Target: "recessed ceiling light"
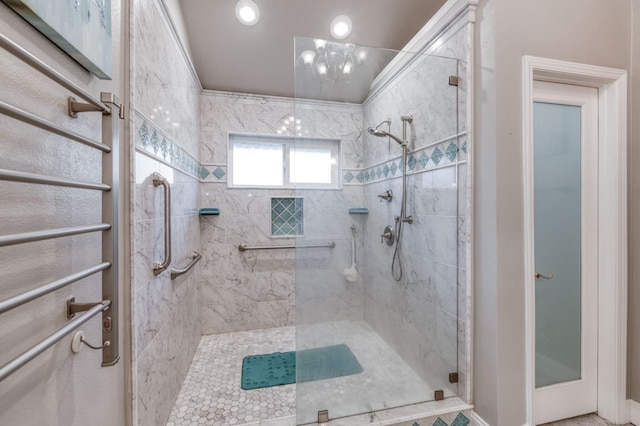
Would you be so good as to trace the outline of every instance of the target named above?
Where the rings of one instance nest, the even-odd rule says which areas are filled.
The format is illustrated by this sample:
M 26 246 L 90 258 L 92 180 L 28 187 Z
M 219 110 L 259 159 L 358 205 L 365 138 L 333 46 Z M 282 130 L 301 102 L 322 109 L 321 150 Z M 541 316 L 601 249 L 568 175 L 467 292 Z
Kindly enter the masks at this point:
M 239 0 L 236 5 L 235 9 L 235 13 L 238 20 L 243 24 L 249 26 L 255 25 L 258 21 L 260 17 L 260 12 L 258 7 L 254 1 L 250 0 Z
M 348 16 L 344 15 L 340 15 L 333 19 L 331 24 L 330 29 L 332 36 L 337 39 L 343 39 L 350 35 L 352 28 L 352 21 Z

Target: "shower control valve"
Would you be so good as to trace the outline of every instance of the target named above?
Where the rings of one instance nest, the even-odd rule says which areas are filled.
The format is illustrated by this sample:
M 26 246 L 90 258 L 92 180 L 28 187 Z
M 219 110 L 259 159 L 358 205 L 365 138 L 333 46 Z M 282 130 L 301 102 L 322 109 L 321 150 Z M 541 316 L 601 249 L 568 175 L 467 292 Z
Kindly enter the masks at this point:
M 395 239 L 394 230 L 390 226 L 386 226 L 384 230 L 383 234 L 381 234 L 381 243 L 385 243 L 390 246 L 394 243 Z

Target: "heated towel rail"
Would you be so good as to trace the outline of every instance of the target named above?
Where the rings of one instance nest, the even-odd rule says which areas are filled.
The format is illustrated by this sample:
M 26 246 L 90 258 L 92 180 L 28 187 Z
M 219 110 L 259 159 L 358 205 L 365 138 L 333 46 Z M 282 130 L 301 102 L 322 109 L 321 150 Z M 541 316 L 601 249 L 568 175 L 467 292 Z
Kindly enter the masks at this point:
M 119 150 L 119 120 L 124 117 L 123 108 L 115 95 L 103 92 L 98 99 L 5 36 L 0 33 L 0 46 L 19 59 L 69 91 L 86 103 L 82 103 L 71 97 L 67 101 L 69 115 L 73 117 L 82 112 L 98 112 L 102 114 L 102 141 L 97 141 L 69 130 L 26 111 L 0 101 L 0 113 L 30 125 L 102 151 L 102 183 L 83 182 L 64 178 L 0 169 L 0 180 L 30 184 L 60 186 L 102 191 L 102 224 L 55 229 L 0 236 L 0 247 L 95 232 L 102 232 L 102 251 L 103 261 L 97 265 L 20 294 L 0 302 L 0 314 L 18 307 L 38 298 L 98 273 L 102 274 L 102 300 L 91 303 L 76 303 L 71 300 L 66 309 L 70 312 L 83 314 L 73 316 L 63 327 L 0 367 L 0 382 L 34 358 L 97 315 L 102 313 L 102 366 L 113 366 L 119 361 L 118 332 L 118 224 Z

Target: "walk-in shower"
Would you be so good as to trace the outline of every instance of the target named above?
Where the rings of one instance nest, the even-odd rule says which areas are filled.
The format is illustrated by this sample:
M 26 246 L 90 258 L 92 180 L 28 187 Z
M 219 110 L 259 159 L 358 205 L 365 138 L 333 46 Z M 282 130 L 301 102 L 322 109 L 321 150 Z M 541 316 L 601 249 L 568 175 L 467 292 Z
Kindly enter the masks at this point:
M 457 87 L 448 85 L 449 76 L 458 76 L 458 60 L 427 55 L 404 54 L 403 72 L 382 71 L 398 52 L 367 48 L 367 60 L 348 72 L 350 76 L 336 76 L 332 82 L 325 75 L 320 81 L 317 71 L 302 61 L 296 61 L 296 87 L 295 118 L 303 123 L 301 132 L 296 134 L 296 149 L 307 147 L 305 122 L 318 138 L 341 138 L 340 190 L 295 188 L 295 196 L 305 199 L 305 235 L 296 237 L 297 245 L 327 237 L 337 243 L 334 251 L 296 250 L 296 350 L 346 345 L 361 365 L 362 372 L 331 379 L 298 383 L 296 387 L 297 424 L 314 423 L 325 410 L 332 419 L 425 402 L 458 395 L 458 298 L 459 263 L 458 186 L 461 156 L 459 134 Z M 358 281 L 347 280 L 341 273 L 351 262 L 352 226 L 357 226 Z M 296 38 L 296 52 L 313 49 L 314 39 Z M 381 244 L 381 240 L 393 241 L 392 245 Z

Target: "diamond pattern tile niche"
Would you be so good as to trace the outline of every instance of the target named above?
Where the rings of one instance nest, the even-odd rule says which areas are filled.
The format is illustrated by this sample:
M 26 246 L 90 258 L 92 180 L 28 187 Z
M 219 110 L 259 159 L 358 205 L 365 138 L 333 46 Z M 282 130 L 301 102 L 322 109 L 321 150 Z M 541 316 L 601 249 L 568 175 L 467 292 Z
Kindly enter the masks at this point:
M 297 197 L 271 197 L 271 236 L 298 236 L 303 235 L 304 227 L 303 198 Z

